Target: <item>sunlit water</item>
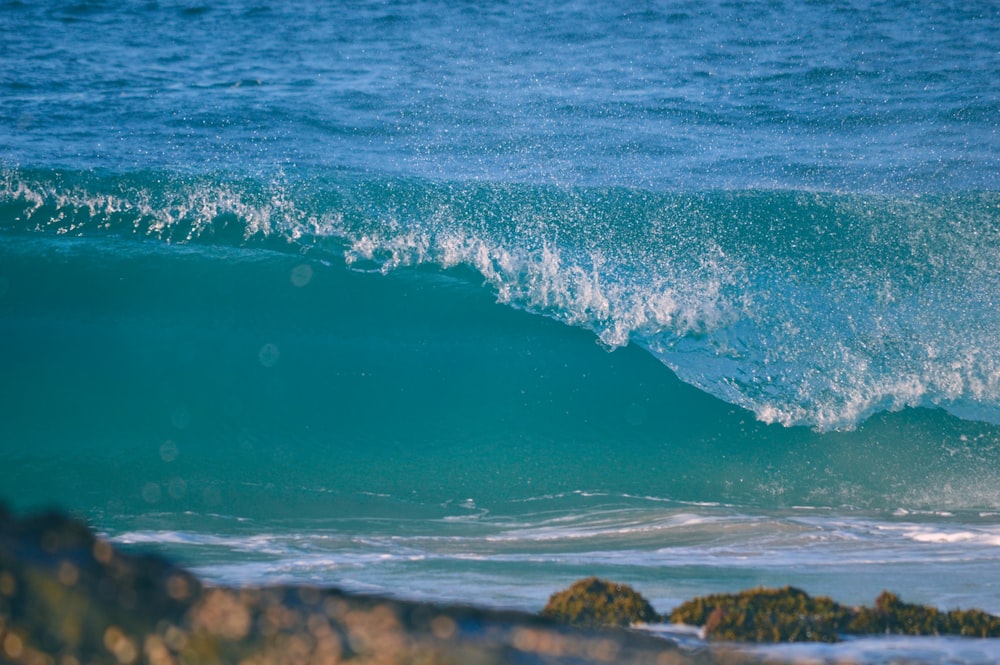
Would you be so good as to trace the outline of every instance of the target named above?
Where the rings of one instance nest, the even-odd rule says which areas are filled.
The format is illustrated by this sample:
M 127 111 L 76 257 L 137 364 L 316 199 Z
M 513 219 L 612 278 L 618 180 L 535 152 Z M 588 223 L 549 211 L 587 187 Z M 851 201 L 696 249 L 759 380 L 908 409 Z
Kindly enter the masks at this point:
M 635 8 L 525 2 L 501 5 L 335 3 L 328 8 L 231 2 L 0 3 L 0 489 L 18 511 L 52 504 L 71 509 L 122 546 L 163 551 L 213 582 L 235 585 L 304 582 L 396 596 L 538 610 L 553 591 L 592 573 L 633 584 L 662 612 L 693 595 L 788 583 L 848 604 L 870 603 L 886 587 L 910 602 L 1000 610 L 1000 229 L 1000 23 L 990 2 L 944 7 L 915 3 L 683 3 Z M 837 646 L 779 647 L 779 656 L 983 664 L 1000 658 L 994 641 L 931 639 L 859 640 Z

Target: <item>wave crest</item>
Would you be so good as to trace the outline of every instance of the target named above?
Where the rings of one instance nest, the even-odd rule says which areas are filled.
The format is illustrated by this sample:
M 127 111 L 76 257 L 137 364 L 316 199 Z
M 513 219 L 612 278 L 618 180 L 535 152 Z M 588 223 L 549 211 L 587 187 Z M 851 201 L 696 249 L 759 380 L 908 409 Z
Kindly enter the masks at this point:
M 342 173 L 267 183 L 143 173 L 121 177 L 8 170 L 0 179 L 0 231 L 17 233 L 124 234 L 176 243 L 208 243 L 318 253 L 345 262 L 349 269 L 387 272 L 412 266 L 474 270 L 500 302 L 591 330 L 608 349 L 635 343 L 648 350 L 686 382 L 755 413 L 761 421 L 826 429 L 851 429 L 875 412 L 918 406 L 944 408 L 961 417 L 1000 423 L 1000 273 L 1000 195 L 989 193 L 899 197 L 773 191 L 662 193 L 613 188 L 569 189 L 499 183 L 440 183 Z

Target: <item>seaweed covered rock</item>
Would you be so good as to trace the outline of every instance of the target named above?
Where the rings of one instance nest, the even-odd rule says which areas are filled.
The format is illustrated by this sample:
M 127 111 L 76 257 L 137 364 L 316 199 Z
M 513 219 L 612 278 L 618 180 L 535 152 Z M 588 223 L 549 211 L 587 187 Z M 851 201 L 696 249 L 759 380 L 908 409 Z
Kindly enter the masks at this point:
M 890 634 L 913 635 L 933 635 L 945 632 L 946 615 L 935 608 L 902 602 L 895 594 L 885 591 L 876 598 L 875 607 L 860 607 L 849 623 L 848 632 L 852 634 Z
M 902 602 L 896 595 L 886 591 L 877 598 L 874 607 L 853 608 L 841 605 L 826 597 L 813 597 L 793 586 L 780 589 L 759 588 L 734 594 L 718 594 L 693 599 L 677 607 L 670 615 L 670 621 L 703 627 L 707 639 L 748 642 L 785 642 L 808 641 L 836 642 L 846 635 L 869 635 L 890 634 L 920 636 L 947 635 L 985 637 L 1000 637 L 1000 618 L 978 610 L 956 610 L 944 612 L 932 607 Z
M 983 637 L 1000 637 L 1000 618 L 979 610 L 955 610 L 944 612 L 932 607 L 904 602 L 895 594 L 885 591 L 877 599 L 873 608 L 863 607 L 858 609 L 848 625 L 847 633 L 857 635 L 870 634 L 929 635 L 949 635 Z
M 983 638 L 992 637 L 1000 637 L 1000 617 L 995 616 L 978 609 L 963 610 L 957 609 L 947 612 L 946 616 L 947 620 L 946 629 L 941 631 L 941 634 Z
M 826 597 L 814 597 L 792 586 L 779 589 L 758 588 L 734 594 L 720 594 L 693 599 L 676 608 L 670 615 L 670 622 L 703 626 L 708 639 L 761 642 L 837 641 L 852 616 L 851 610 Z
M 570 625 L 585 626 L 627 626 L 634 623 L 647 623 L 658 622 L 663 619 L 652 607 L 644 597 L 627 585 L 618 584 L 594 577 L 590 577 L 576 582 L 568 588 L 551 596 L 548 603 L 542 611 L 542 615 Z

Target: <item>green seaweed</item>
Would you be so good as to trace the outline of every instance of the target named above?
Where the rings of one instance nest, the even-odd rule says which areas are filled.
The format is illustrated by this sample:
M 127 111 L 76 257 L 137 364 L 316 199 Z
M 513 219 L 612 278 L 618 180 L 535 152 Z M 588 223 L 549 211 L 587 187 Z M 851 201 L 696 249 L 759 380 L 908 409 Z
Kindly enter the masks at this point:
M 704 626 L 708 638 L 730 641 L 783 642 L 813 641 L 835 642 L 852 615 L 850 610 L 825 597 L 812 597 L 802 590 L 792 587 L 779 589 L 758 588 L 736 594 L 720 594 L 697 598 L 680 605 L 670 615 L 670 622 Z
M 594 627 L 601 626 L 627 626 L 634 623 L 646 623 L 659 622 L 663 619 L 640 594 L 627 585 L 613 583 L 596 577 L 591 577 L 579 581 L 563 591 L 553 594 L 542 611 L 542 615 L 570 625 Z
M 670 621 L 704 627 L 706 639 L 751 642 L 838 641 L 845 635 L 861 636 L 887 634 L 918 636 L 948 635 L 978 637 L 1000 637 L 1000 618 L 979 610 L 955 610 L 944 612 L 932 607 L 902 602 L 895 594 L 885 591 L 877 597 L 874 607 L 846 607 L 824 596 L 812 597 L 800 589 L 786 587 L 781 589 L 760 588 L 733 594 L 719 594 L 696 598 L 677 607 L 670 615 Z
M 955 610 L 944 612 L 932 607 L 902 602 L 895 594 L 885 591 L 877 597 L 874 608 L 863 607 L 858 609 L 849 624 L 846 633 L 856 635 L 871 634 L 928 635 L 949 635 L 983 637 L 1000 637 L 1000 618 L 979 610 Z
M 853 607 L 842 605 L 825 596 L 812 596 L 798 588 L 789 586 L 778 589 L 761 587 L 736 593 L 707 595 L 690 600 L 675 608 L 667 618 L 670 622 L 702 627 L 707 640 L 742 642 L 838 642 L 845 636 L 865 636 L 878 635 L 1000 637 L 1000 618 L 978 609 L 942 611 L 932 607 L 904 602 L 895 594 L 885 591 L 878 596 L 873 607 Z M 577 582 L 567 589 L 552 595 L 542 614 L 568 624 L 591 626 L 613 625 L 624 626 L 634 623 L 660 621 L 659 616 L 640 594 L 627 586 L 592 577 Z

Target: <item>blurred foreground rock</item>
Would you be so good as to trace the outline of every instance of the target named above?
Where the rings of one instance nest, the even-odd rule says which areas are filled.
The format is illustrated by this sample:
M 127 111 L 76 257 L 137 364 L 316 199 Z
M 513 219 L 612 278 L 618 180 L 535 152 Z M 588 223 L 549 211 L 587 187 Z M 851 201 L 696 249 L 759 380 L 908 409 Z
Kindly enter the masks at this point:
M 753 662 L 748 656 L 721 649 L 684 650 L 660 639 L 622 629 L 579 630 L 530 614 L 444 606 L 352 595 L 335 590 L 306 587 L 280 587 L 238 590 L 206 587 L 189 573 L 156 556 L 121 553 L 93 535 L 83 524 L 56 513 L 18 519 L 0 508 L 0 661 L 33 665 L 133 664 L 278 663 L 301 665 L 314 663 L 491 665 L 503 663 L 584 665 L 602 663 L 665 665 L 731 664 Z

